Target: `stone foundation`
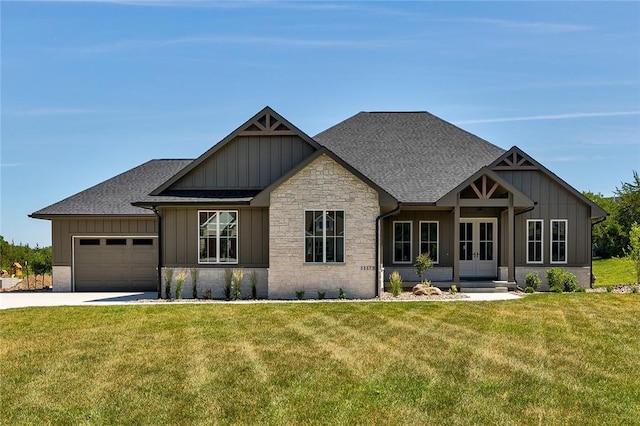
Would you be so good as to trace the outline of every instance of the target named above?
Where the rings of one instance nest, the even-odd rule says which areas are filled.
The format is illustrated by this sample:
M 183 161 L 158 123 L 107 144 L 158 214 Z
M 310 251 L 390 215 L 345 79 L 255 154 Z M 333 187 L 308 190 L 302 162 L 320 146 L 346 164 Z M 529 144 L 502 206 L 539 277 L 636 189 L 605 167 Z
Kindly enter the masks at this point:
M 441 267 L 435 266 L 426 270 L 423 275 L 425 280 L 426 279 L 433 282 L 451 282 L 453 278 L 453 271 L 452 267 Z M 386 266 L 383 268 L 384 274 L 384 281 L 389 282 L 389 277 L 392 272 L 397 270 L 401 275 L 403 282 L 419 282 L 420 280 L 414 267 L 408 266 L 399 267 L 391 266 Z
M 52 266 L 52 292 L 72 292 L 72 281 L 71 266 Z
M 524 266 L 516 267 L 515 270 L 516 280 L 519 287 L 523 288 L 526 286 L 525 281 L 525 276 L 530 273 L 537 272 L 541 280 L 541 284 L 538 290 L 543 291 L 549 291 L 549 286 L 547 282 L 547 270 L 553 268 L 558 267 L 575 275 L 579 286 L 586 288 L 590 288 L 591 272 L 591 267 L 569 267 L 561 265 L 545 266 L 532 266 Z M 508 271 L 507 267 L 501 266 L 499 269 L 499 275 L 498 279 L 502 281 L 506 281 L 508 276 Z
M 197 298 L 203 298 L 210 292 L 211 299 L 225 299 L 225 269 L 233 270 L 236 269 L 242 269 L 244 274 L 241 286 L 241 299 L 248 299 L 252 296 L 251 274 L 254 270 L 257 275 L 257 297 L 263 299 L 268 298 L 267 277 L 267 268 L 238 268 L 231 264 L 228 268 L 196 268 L 198 271 L 197 286 Z M 170 289 L 171 297 L 175 298 L 175 291 L 177 284 L 176 278 L 181 271 L 186 271 L 187 275 L 183 284 L 182 291 L 182 298 L 193 298 L 193 289 L 190 268 L 163 268 L 162 275 L 161 297 L 165 297 L 166 280 L 165 282 L 167 269 L 173 269 L 174 271 Z

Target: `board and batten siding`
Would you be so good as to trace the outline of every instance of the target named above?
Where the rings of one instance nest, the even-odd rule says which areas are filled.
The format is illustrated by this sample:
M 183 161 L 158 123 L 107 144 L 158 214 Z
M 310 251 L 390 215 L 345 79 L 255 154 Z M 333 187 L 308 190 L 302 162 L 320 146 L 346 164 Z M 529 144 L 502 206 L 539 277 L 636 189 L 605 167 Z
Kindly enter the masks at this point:
M 72 236 L 157 236 L 157 222 L 155 217 L 125 218 L 111 218 L 59 218 L 52 219 L 52 265 L 61 266 L 71 266 L 72 256 Z
M 238 211 L 238 246 L 239 262 L 236 266 L 254 268 L 268 267 L 269 262 L 268 241 L 269 231 L 269 216 L 267 208 L 246 208 L 214 206 L 210 207 L 202 206 L 200 207 L 166 207 L 161 209 L 163 236 L 163 266 L 168 267 L 235 267 L 235 264 L 204 265 L 198 263 L 199 232 L 198 217 L 198 211 L 207 210 L 231 210 Z
M 535 170 L 497 171 L 502 178 L 513 185 L 538 204 L 533 210 L 515 217 L 516 236 L 515 259 L 516 266 L 526 266 L 527 219 L 540 219 L 544 220 L 543 237 L 543 266 L 589 266 L 591 259 L 591 207 L 541 171 Z M 567 219 L 567 264 L 551 264 L 550 257 L 550 221 L 557 219 Z M 501 259 L 506 259 L 506 241 L 501 244 Z M 503 228 L 503 238 L 507 234 Z
M 298 136 L 239 136 L 218 151 L 173 185 L 171 189 L 175 190 L 214 189 L 263 189 L 308 157 L 315 149 Z

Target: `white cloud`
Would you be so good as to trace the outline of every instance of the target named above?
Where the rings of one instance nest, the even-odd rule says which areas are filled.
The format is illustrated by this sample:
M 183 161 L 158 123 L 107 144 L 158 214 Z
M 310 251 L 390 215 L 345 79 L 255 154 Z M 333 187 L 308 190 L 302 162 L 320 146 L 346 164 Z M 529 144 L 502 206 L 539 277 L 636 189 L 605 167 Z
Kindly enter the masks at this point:
M 478 119 L 462 120 L 456 121 L 456 124 L 470 124 L 493 123 L 507 122 L 528 121 L 557 120 L 588 118 L 606 117 L 627 116 L 640 115 L 640 111 L 620 111 L 616 112 L 597 112 L 575 113 L 571 113 L 547 115 L 526 116 Z

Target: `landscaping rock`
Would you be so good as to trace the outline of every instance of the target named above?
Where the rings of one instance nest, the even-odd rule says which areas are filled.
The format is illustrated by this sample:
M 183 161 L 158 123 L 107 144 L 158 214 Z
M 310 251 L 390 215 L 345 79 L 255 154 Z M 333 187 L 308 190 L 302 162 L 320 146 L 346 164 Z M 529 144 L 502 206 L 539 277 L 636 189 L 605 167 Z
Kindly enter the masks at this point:
M 419 296 L 424 295 L 430 295 L 429 287 L 424 284 L 418 284 L 413 287 L 412 291 L 413 295 Z

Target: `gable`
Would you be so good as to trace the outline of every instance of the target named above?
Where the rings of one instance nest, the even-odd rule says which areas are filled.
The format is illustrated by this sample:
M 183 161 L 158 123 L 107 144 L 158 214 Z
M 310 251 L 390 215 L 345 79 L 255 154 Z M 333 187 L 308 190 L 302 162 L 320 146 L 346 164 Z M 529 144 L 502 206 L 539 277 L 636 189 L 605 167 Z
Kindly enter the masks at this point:
M 605 211 L 563 180 L 518 148 L 514 146 L 494 162 L 490 167 L 494 171 L 503 179 L 516 187 L 539 205 L 551 205 L 576 203 L 589 207 L 591 219 L 608 216 Z
M 162 195 L 167 192 L 174 194 L 181 191 L 262 190 L 312 154 L 319 146 L 316 142 L 270 108 L 266 107 L 259 112 L 161 186 L 152 192 L 152 196 Z

